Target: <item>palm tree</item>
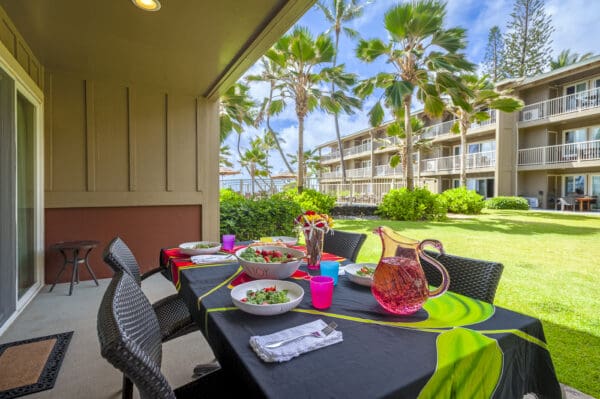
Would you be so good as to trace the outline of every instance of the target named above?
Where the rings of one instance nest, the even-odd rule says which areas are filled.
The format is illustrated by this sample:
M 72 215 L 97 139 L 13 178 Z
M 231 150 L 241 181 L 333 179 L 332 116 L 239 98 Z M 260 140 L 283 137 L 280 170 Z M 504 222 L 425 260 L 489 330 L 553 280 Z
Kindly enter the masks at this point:
M 286 167 L 290 173 L 294 172 L 281 146 L 282 139 L 278 137 L 278 133 L 272 129 L 270 122 L 270 118 L 282 112 L 286 105 L 284 96 L 282 96 L 279 83 L 284 72 L 278 65 L 266 57 L 263 56 L 260 61 L 262 66 L 262 70 L 260 74 L 256 75 L 250 75 L 246 77 L 247 81 L 252 82 L 263 81 L 269 83 L 269 94 L 264 99 L 256 122 L 260 124 L 264 118 L 267 129 L 267 133 L 271 135 L 275 145 Z
M 387 126 L 386 132 L 387 136 L 393 138 L 397 139 L 393 141 L 384 139 L 382 142 L 384 148 L 389 147 L 393 148 L 397 151 L 390 157 L 389 162 L 390 167 L 394 168 L 401 163 L 403 171 L 412 166 L 412 154 L 410 158 L 407 156 L 406 137 L 406 131 L 403 124 L 401 124 L 396 121 Z M 423 133 L 425 126 L 423 120 L 415 116 L 411 116 L 410 129 L 412 133 L 414 141 L 413 144 L 413 151 L 419 151 L 423 149 L 429 149 L 431 146 L 431 139 L 423 139 L 419 137 Z
M 554 70 L 560 68 L 580 62 L 588 59 L 594 56 L 594 54 L 590 52 L 582 54 L 580 57 L 578 53 L 571 53 L 569 48 L 564 50 L 556 57 L 558 58 L 550 60 L 550 66 L 551 70 Z
M 307 115 L 319 106 L 328 112 L 335 113 L 341 110 L 350 113 L 360 106 L 360 100 L 345 95 L 344 90 L 355 83 L 356 78 L 354 74 L 345 73 L 343 64 L 329 68 L 325 67 L 318 71 L 316 70 L 324 64 L 330 63 L 335 53 L 331 38 L 323 33 L 314 39 L 305 27 L 296 27 L 291 33 L 280 38 L 272 48 L 267 51 L 266 56 L 285 72 L 280 77 L 279 85 L 283 97 L 293 99 L 298 123 L 298 169 L 297 188 L 299 193 L 303 191 L 304 179 L 304 122 Z M 323 82 L 327 83 L 334 82 L 339 91 L 327 93 L 321 89 Z
M 263 140 L 258 136 L 250 141 L 250 148 L 246 150 L 240 159 L 240 163 L 247 169 L 251 178 L 251 185 L 252 195 L 255 196 L 255 189 L 256 177 L 265 176 L 269 175 L 268 159 L 265 152 Z
M 447 109 L 456 118 L 456 122 L 452 128 L 453 132 L 460 133 L 461 143 L 460 182 L 461 186 L 466 187 L 467 136 L 467 131 L 472 123 L 481 122 L 490 118 L 490 114 L 486 110 L 491 109 L 506 112 L 513 112 L 522 108 L 524 104 L 521 100 L 515 97 L 511 96 L 506 92 L 501 92 L 496 90 L 488 75 L 481 77 L 471 74 L 462 74 L 460 77 L 467 90 L 460 92 L 455 92 L 448 104 Z
M 242 155 L 240 147 L 241 135 L 243 132 L 243 125 L 255 126 L 255 110 L 254 112 L 255 103 L 249 98 L 249 87 L 240 83 L 235 83 L 221 96 L 219 106 L 220 132 L 220 142 L 223 143 L 230 133 L 234 131 L 238 134 L 237 141 L 237 149 L 238 155 L 241 159 Z
M 348 2 L 345 0 L 329 0 L 329 7 L 322 1 L 318 1 L 317 5 L 322 11 L 327 21 L 331 25 L 330 29 L 334 32 L 335 42 L 334 46 L 335 52 L 332 62 L 334 68 L 337 64 L 337 57 L 340 35 L 343 31 L 349 38 L 358 38 L 358 32 L 343 25 L 352 20 L 361 16 L 363 12 L 364 5 L 359 5 L 356 0 L 351 0 Z M 338 150 L 340 154 L 342 177 L 342 182 L 346 184 L 346 174 L 343 149 L 340 132 L 338 114 L 334 113 L 335 132 L 338 145 Z M 335 83 L 332 81 L 331 88 L 333 93 L 335 90 Z
M 323 167 L 321 164 L 321 158 L 319 154 L 317 149 L 304 151 L 304 163 L 305 167 L 304 174 L 308 177 L 317 177 L 319 171 L 323 169 Z M 295 165 L 297 164 L 297 156 L 294 154 L 288 154 L 291 163 Z
M 383 89 L 383 93 L 369 113 L 371 126 L 380 126 L 385 116 L 381 99 L 399 124 L 403 120 L 405 135 L 406 159 L 412 159 L 413 147 L 411 124 L 411 107 L 415 98 L 422 103 L 426 114 L 432 117 L 442 116 L 444 109 L 444 103 L 441 97 L 448 89 L 460 86 L 460 81 L 453 76 L 456 72 L 473 70 L 474 66 L 466 60 L 464 54 L 457 52 L 465 48 L 465 30 L 461 28 L 444 29 L 445 4 L 432 0 L 418 0 L 393 6 L 385 15 L 385 27 L 389 35 L 389 42 L 385 43 L 381 39 L 361 40 L 356 51 L 358 58 L 366 62 L 371 62 L 382 56 L 394 67 L 394 71 L 390 73 L 383 72 L 360 83 L 355 89 L 355 93 L 363 98 L 373 93 L 375 87 Z M 407 188 L 412 191 L 414 187 L 412 168 L 407 162 L 404 172 Z
M 233 163 L 228 159 L 231 155 L 231 151 L 228 145 L 221 145 L 220 147 L 219 166 L 222 167 L 233 167 Z

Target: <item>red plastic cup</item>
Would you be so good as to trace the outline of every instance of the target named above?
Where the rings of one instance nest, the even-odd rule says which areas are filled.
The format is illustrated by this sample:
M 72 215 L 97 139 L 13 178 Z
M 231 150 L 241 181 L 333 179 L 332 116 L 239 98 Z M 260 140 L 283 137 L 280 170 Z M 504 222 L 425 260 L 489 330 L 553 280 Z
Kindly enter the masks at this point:
M 332 302 L 333 291 L 334 285 L 334 278 L 327 276 L 313 276 L 310 281 L 310 287 L 313 307 L 317 309 L 325 309 L 330 307 Z

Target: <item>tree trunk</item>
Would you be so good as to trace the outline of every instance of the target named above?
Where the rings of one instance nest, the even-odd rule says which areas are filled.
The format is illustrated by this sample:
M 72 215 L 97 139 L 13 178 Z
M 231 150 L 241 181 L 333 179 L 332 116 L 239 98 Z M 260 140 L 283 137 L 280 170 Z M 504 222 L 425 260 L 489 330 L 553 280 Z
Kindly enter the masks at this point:
M 272 99 L 274 88 L 274 82 L 271 81 L 271 85 L 270 89 L 269 98 L 267 106 L 267 110 L 266 115 L 267 113 L 266 123 L 268 131 L 272 136 L 282 159 L 289 172 L 293 174 L 293 170 L 286 157 L 282 149 L 278 139 L 274 131 L 270 126 L 270 114 L 269 110 Z
M 346 182 L 346 171 L 342 144 L 339 126 L 339 121 L 338 114 L 335 112 L 334 117 L 335 130 L 338 146 L 338 150 L 340 154 L 341 169 L 342 175 L 342 183 L 345 184 Z M 333 61 L 333 68 L 335 68 L 337 63 L 337 55 L 339 43 L 339 39 L 340 31 L 339 27 L 336 27 L 335 34 L 335 51 Z M 336 83 L 332 82 L 331 87 L 332 95 L 335 91 L 335 84 Z
M 298 169 L 297 174 L 298 178 L 297 179 L 297 190 L 299 194 L 303 192 L 304 184 L 304 162 L 303 139 L 304 119 L 303 115 L 298 114 L 298 123 L 299 121 L 298 128 L 298 155 L 297 160 L 298 158 L 297 169 Z
M 459 124 L 460 122 L 460 136 L 461 142 L 460 149 L 461 147 L 460 164 L 460 186 L 466 188 L 467 184 L 467 175 L 466 171 L 467 157 L 467 139 L 468 121 L 464 120 L 464 118 L 461 118 Z
M 405 98 L 404 105 L 404 121 L 405 133 L 406 161 L 406 166 L 404 171 L 406 182 L 406 188 L 410 191 L 414 190 L 412 158 L 412 138 L 411 115 L 411 102 L 410 98 Z

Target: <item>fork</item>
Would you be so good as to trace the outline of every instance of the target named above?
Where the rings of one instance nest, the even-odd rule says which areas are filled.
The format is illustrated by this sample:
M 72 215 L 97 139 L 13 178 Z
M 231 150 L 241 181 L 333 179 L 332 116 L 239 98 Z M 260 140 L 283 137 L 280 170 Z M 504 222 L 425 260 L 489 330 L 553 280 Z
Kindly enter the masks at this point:
M 271 349 L 277 348 L 284 345 L 295 341 L 303 338 L 311 336 L 319 338 L 325 337 L 329 335 L 334 331 L 338 324 L 332 321 L 325 327 L 319 331 L 315 331 L 298 336 L 279 341 L 269 343 L 265 345 L 266 348 Z

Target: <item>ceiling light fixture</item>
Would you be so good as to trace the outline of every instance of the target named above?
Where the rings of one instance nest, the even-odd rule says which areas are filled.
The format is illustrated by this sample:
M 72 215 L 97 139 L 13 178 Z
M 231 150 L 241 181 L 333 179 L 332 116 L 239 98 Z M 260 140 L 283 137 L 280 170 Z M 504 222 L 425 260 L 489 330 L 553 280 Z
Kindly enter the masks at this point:
M 161 3 L 157 0 L 131 0 L 135 6 L 136 5 L 139 8 L 146 11 L 158 11 L 161 7 Z

